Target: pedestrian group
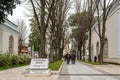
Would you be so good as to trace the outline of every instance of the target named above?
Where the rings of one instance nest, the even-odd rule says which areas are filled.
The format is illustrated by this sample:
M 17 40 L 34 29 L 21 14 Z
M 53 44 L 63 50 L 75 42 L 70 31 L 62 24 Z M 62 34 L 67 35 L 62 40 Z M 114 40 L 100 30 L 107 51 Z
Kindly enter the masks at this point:
M 71 60 L 72 64 L 75 64 L 76 56 L 75 51 L 74 51 L 70 54 L 67 52 L 68 53 L 63 56 L 64 60 L 68 63 L 66 64 L 69 64 Z

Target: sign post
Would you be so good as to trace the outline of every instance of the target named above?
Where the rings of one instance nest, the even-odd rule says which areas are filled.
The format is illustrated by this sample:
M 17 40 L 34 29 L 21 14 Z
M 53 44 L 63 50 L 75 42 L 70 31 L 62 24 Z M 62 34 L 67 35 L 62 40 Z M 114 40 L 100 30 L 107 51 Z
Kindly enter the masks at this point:
M 48 68 L 48 59 L 46 58 L 41 58 L 39 59 L 31 59 L 30 69 L 30 73 L 49 73 L 50 70 Z

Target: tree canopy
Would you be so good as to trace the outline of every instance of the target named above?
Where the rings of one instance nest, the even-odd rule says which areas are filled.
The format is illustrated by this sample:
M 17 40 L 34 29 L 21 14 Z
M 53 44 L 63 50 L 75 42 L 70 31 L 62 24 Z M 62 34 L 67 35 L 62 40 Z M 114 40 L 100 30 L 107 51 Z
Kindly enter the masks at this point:
M 31 25 L 30 23 L 31 31 L 31 32 L 29 36 L 29 46 L 33 46 L 33 50 L 35 51 L 39 51 L 39 43 L 40 45 L 39 38 L 40 38 L 39 33 L 37 28 L 37 24 L 35 19 L 34 16 L 31 20 L 30 18 Z
M 8 16 L 10 13 L 12 16 L 13 10 L 14 9 L 15 9 L 17 4 L 20 4 L 20 0 L 0 0 L 0 23 L 3 22 L 4 22 L 4 18 Z

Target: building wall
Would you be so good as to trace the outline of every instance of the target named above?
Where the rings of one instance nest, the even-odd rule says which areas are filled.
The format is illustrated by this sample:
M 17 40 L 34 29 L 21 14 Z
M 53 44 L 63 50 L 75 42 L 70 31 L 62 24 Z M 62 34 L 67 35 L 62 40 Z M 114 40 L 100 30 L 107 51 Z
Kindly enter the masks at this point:
M 115 11 L 115 13 L 109 17 L 109 18 L 106 23 L 106 36 L 108 40 L 108 49 L 109 47 L 108 51 L 109 55 L 108 54 L 109 58 L 117 58 L 118 56 L 118 51 L 117 53 L 118 49 L 118 11 L 119 10 Z
M 92 62 L 95 55 L 98 56 L 97 52 L 96 54 L 97 50 L 96 52 L 96 45 L 98 41 L 99 43 L 100 44 L 98 35 L 97 35 L 95 31 L 93 29 L 92 34 L 92 38 L 91 42 L 92 48 L 91 53 L 92 55 L 91 56 Z M 98 27 L 94 27 L 96 28 Z M 96 29 L 96 30 L 97 30 L 98 29 Z
M 119 24 L 118 18 L 120 18 L 118 14 L 119 14 L 119 7 L 117 7 L 113 12 L 112 11 L 108 17 L 108 19 L 106 23 L 106 34 L 105 35 L 108 41 L 108 58 L 104 59 L 104 61 L 109 62 L 111 62 L 120 63 L 120 60 L 118 54 L 118 48 L 119 50 L 118 45 L 119 41 L 118 40 L 118 35 L 119 37 L 118 32 L 118 27 L 120 27 Z M 99 42 L 99 48 L 100 46 L 99 37 L 98 36 L 94 29 L 94 28 L 98 28 L 94 26 L 98 26 L 96 25 L 92 26 L 94 27 L 92 33 L 92 51 L 93 49 L 92 54 L 92 60 L 94 56 L 94 55 L 98 55 L 95 53 L 97 52 L 96 49 L 97 42 Z
M 4 40 L 4 44 L 3 53 L 9 52 L 9 38 L 12 34 L 14 40 L 14 50 L 13 48 L 14 53 L 18 53 L 18 36 L 14 34 L 8 33 L 10 32 L 4 31 L 3 32 Z
M 13 51 L 14 53 L 18 53 L 18 41 L 19 33 L 17 29 L 17 26 L 13 23 L 7 19 L 5 19 L 5 22 L 0 24 L 0 49 L 1 53 L 5 53 L 9 52 L 9 37 L 12 36 L 14 40 L 13 44 L 14 43 L 13 45 L 14 47 L 13 46 Z
M 14 36 L 14 53 L 16 53 L 17 55 L 18 51 L 18 35 L 14 35 L 13 38 Z

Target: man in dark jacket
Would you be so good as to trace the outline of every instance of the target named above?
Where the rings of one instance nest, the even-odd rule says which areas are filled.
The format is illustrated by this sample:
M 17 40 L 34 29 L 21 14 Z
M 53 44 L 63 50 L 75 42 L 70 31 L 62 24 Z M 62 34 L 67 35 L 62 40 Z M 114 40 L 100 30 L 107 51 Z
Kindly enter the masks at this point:
M 94 62 L 98 61 L 97 60 L 97 56 L 94 56 Z
M 71 57 L 69 53 L 67 53 L 66 56 L 67 64 L 69 64 L 70 58 Z
M 76 54 L 74 53 L 72 53 L 71 56 L 72 63 L 75 64 Z

